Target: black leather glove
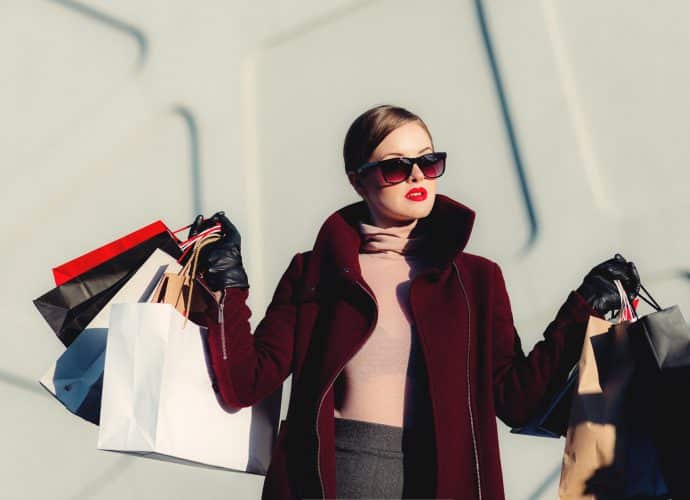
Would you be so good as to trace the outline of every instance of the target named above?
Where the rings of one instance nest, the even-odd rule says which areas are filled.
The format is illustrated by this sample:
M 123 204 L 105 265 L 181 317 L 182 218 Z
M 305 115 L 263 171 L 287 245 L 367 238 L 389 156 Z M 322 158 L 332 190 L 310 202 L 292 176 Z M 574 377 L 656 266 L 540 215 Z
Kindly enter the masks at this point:
M 585 277 L 581 285 L 577 290 L 594 310 L 603 315 L 609 312 L 620 309 L 621 299 L 613 280 L 620 280 L 630 301 L 636 297 L 640 289 L 640 280 L 638 272 L 633 262 L 628 262 L 621 254 L 616 254 L 613 259 L 609 259 L 594 267 Z
M 209 288 L 213 291 L 218 291 L 231 287 L 249 287 L 248 279 L 242 263 L 240 250 L 241 244 L 241 238 L 237 229 L 221 210 L 208 219 L 204 219 L 201 214 L 196 217 L 189 231 L 189 238 L 213 226 L 217 223 L 221 223 L 221 239 L 202 248 L 199 255 L 199 267 Z

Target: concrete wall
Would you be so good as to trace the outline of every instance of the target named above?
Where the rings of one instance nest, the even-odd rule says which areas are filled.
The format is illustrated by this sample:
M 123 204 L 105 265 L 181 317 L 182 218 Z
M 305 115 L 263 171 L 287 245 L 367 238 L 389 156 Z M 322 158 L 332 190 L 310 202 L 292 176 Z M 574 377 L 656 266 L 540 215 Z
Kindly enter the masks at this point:
M 95 449 L 97 428 L 69 414 L 35 382 L 63 349 L 30 302 L 51 287 L 51 267 L 160 217 L 174 228 L 188 224 L 196 213 L 225 209 L 243 235 L 243 252 L 251 286 L 252 327 L 261 319 L 277 281 L 295 252 L 309 249 L 326 215 L 357 198 L 342 172 L 342 142 L 349 123 L 366 108 L 381 103 L 401 104 L 422 116 L 431 129 L 437 149 L 449 152 L 449 165 L 438 189 L 478 210 L 478 218 L 468 250 L 496 259 L 504 269 L 518 328 L 527 350 L 537 341 L 563 299 L 593 265 L 619 251 L 637 263 L 643 279 L 660 302 L 690 310 L 688 135 L 690 68 L 682 63 L 690 40 L 688 2 L 606 1 L 399 0 L 133 1 L 6 0 L 0 4 L 0 111 L 0 152 L 4 285 L 0 294 L 4 333 L 0 338 L 0 426 L 3 436 L 1 498 L 19 499 L 259 498 L 263 478 L 116 455 Z M 499 422 L 507 498 L 517 500 L 555 497 L 563 441 L 512 436 Z M 286 380 L 282 399 L 286 402 L 291 380 Z

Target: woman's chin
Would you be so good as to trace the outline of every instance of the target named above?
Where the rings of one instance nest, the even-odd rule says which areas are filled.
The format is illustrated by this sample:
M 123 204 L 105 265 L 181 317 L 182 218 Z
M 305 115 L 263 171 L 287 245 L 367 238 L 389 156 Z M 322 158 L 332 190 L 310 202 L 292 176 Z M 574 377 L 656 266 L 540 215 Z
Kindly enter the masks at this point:
M 397 213 L 398 217 L 402 220 L 417 219 L 423 218 L 428 216 L 433 206 L 433 203 L 429 203 L 425 202 L 413 202 L 409 203 L 404 206 L 400 207 Z
M 430 197 L 425 200 L 421 202 L 417 201 L 409 201 L 405 204 L 404 209 L 405 212 L 417 218 L 422 218 L 427 216 L 431 211 L 433 207 L 433 197 Z

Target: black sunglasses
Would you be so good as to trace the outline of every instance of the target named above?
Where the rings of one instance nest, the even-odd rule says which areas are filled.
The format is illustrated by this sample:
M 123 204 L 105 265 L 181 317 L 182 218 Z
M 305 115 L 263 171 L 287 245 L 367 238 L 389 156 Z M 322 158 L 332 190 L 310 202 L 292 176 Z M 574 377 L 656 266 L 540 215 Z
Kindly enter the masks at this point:
M 391 185 L 400 183 L 407 179 L 411 174 L 414 164 L 417 164 L 426 178 L 433 179 L 440 177 L 445 172 L 445 162 L 447 154 L 444 152 L 431 152 L 416 158 L 402 157 L 391 158 L 380 161 L 365 163 L 353 171 L 359 175 L 364 171 L 373 167 L 378 167 L 382 180 L 386 183 Z

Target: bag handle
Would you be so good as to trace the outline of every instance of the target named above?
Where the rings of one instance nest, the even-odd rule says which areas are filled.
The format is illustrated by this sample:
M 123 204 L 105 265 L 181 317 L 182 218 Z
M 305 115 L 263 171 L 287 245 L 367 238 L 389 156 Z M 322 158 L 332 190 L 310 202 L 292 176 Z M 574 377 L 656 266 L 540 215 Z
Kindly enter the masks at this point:
M 189 273 L 190 283 L 187 303 L 191 309 L 192 294 L 195 278 L 197 274 L 199 256 L 202 248 L 221 239 L 220 234 L 210 234 L 200 239 L 194 244 L 193 253 L 189 261 L 185 265 L 182 270 L 187 269 Z M 189 314 L 189 310 L 185 310 L 185 317 L 187 318 Z
M 186 302 L 187 306 L 184 313 L 185 321 L 184 325 L 185 327 L 189 316 L 191 305 L 194 283 L 198 268 L 198 262 L 201 249 L 209 244 L 218 241 L 221 237 L 217 232 L 203 235 L 195 240 L 191 250 L 192 254 L 187 262 L 176 275 L 189 278 L 189 289 Z M 164 275 L 159 282 L 152 296 L 157 296 L 165 279 Z M 180 287 L 180 295 L 184 288 Z M 179 294 L 175 301 L 179 300 Z
M 645 302 L 651 307 L 657 311 L 661 311 L 663 309 L 641 282 L 640 281 L 640 288 L 647 296 L 646 298 L 642 293 L 638 292 L 637 297 L 641 299 Z M 622 298 L 625 297 L 625 302 L 629 305 L 627 294 L 624 289 L 621 282 L 619 280 L 615 280 L 615 283 L 618 289 L 619 293 Z M 635 318 L 637 318 L 636 312 L 634 308 L 631 308 L 635 314 Z
M 190 281 L 188 296 L 186 301 L 187 307 L 185 311 L 185 327 L 190 312 L 192 301 L 192 296 L 195 278 L 197 273 L 199 256 L 201 249 L 209 244 L 220 240 L 220 235 L 216 234 L 209 234 L 197 240 L 194 244 L 191 257 L 182 269 L 182 276 L 189 277 Z
M 641 290 L 643 290 L 648 297 L 649 298 L 645 298 L 642 294 L 638 293 L 638 297 L 640 298 L 657 311 L 661 311 L 663 309 L 662 308 L 659 304 L 652 296 L 644 286 L 640 283 Z
M 220 233 L 222 231 L 222 227 L 220 223 L 216 223 L 215 225 L 183 241 L 179 244 L 184 253 L 191 247 L 199 240 L 202 239 L 208 235 Z M 183 231 L 191 227 L 191 225 L 189 225 L 172 232 L 174 234 Z M 182 259 L 180 257 L 180 262 Z
M 627 293 L 624 288 L 620 280 L 613 280 L 619 294 L 621 302 L 620 313 L 620 320 L 625 321 L 630 321 L 637 318 L 637 314 L 635 310 L 631 305 L 628 298 Z

